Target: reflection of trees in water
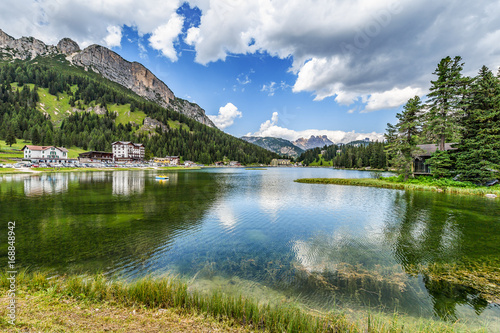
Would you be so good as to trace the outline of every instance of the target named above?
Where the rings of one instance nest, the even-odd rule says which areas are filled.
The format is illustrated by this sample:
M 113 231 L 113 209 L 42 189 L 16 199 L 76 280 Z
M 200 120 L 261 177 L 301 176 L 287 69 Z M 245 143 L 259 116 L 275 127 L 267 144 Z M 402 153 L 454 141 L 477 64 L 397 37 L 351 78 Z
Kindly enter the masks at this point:
M 127 271 L 132 272 L 143 269 L 136 264 L 141 262 L 146 266 L 150 264 L 150 259 L 158 249 L 169 244 L 178 234 L 188 232 L 198 227 L 205 212 L 221 189 L 206 185 L 197 185 L 195 181 L 177 186 L 159 186 L 155 182 L 154 178 L 142 173 L 126 173 L 130 177 L 142 177 L 141 181 L 126 184 L 142 184 L 142 191 L 126 190 L 127 195 L 113 196 L 115 178 L 111 175 L 94 177 L 85 174 L 69 182 L 64 193 L 56 193 L 33 197 L 15 195 L 10 193 L 1 193 L 0 202 L 10 202 L 0 210 L 0 219 L 9 220 L 14 216 L 18 226 L 16 233 L 19 263 L 36 268 L 53 268 L 63 271 L 73 270 L 82 271 L 109 271 L 128 264 Z M 12 182 L 6 186 L 19 187 L 18 182 Z M 70 176 L 63 175 L 66 185 Z M 182 174 L 179 181 L 184 182 Z
M 441 277 L 439 273 L 430 274 L 427 268 L 431 265 L 437 265 L 442 268 L 444 273 L 446 264 L 459 264 L 468 257 L 474 260 L 481 260 L 484 255 L 492 255 L 488 251 L 489 242 L 499 236 L 487 237 L 489 227 L 482 222 L 490 223 L 494 220 L 492 213 L 483 202 L 478 203 L 479 198 L 469 198 L 422 193 L 406 192 L 398 195 L 395 204 L 395 215 L 388 218 L 386 230 L 386 237 L 392 245 L 394 254 L 396 259 L 407 273 L 414 276 L 422 273 L 424 285 L 431 296 L 435 315 L 445 319 L 457 320 L 456 305 L 466 304 L 472 307 L 478 315 L 486 308 L 488 304 L 479 291 L 469 286 L 455 283 Z M 463 273 L 474 275 L 473 271 L 468 272 L 466 267 Z M 477 243 L 480 238 L 483 243 Z
M 459 319 L 456 313 L 456 305 L 468 305 L 472 307 L 479 316 L 487 307 L 488 303 L 485 299 L 481 297 L 480 292 L 470 287 L 459 285 L 442 280 L 435 280 L 427 275 L 423 275 L 423 279 L 425 286 L 432 298 L 434 313 L 442 319 L 455 321 Z

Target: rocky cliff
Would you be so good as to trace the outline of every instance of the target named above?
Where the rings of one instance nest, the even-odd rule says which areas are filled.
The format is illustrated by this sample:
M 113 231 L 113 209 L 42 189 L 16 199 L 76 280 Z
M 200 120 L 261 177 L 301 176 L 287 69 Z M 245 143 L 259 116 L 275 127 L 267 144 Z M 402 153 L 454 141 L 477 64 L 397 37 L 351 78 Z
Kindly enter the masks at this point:
M 55 55 L 59 52 L 55 46 L 47 45 L 41 41 L 32 37 L 24 37 L 17 39 L 15 39 L 4 32 L 0 29 L 0 50 L 4 55 L 8 55 L 14 59 L 18 59 L 23 60 L 32 59 L 39 55 L 46 56 Z
M 322 147 L 326 145 L 328 146 L 333 144 L 333 143 L 326 135 L 320 136 L 314 136 L 312 135 L 309 139 L 301 138 L 297 140 L 292 142 L 295 146 L 299 147 L 304 150 L 311 149 L 318 147 Z
M 164 107 L 170 107 L 179 112 L 208 126 L 215 127 L 213 123 L 206 115 L 204 110 L 196 104 L 178 99 L 165 83 L 158 79 L 154 74 L 141 64 L 136 62 L 129 62 L 113 51 L 103 46 L 93 45 L 81 50 L 77 43 L 68 38 L 63 38 L 57 46 L 46 45 L 41 41 L 31 37 L 13 38 L 0 29 L 0 59 L 7 58 L 26 60 L 33 59 L 38 56 L 51 56 L 61 54 L 65 55 L 67 60 L 73 64 L 98 73 L 104 77 L 121 85 L 131 90 L 139 95 Z

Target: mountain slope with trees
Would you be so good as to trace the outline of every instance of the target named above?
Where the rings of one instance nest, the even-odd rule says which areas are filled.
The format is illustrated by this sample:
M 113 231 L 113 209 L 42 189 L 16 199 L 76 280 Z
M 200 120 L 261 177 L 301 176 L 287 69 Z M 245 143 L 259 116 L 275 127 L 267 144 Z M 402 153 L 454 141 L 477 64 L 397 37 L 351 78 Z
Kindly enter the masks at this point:
M 172 107 L 165 108 L 143 98 L 131 91 L 94 73 L 87 72 L 80 68 L 68 65 L 59 55 L 54 57 L 38 57 L 32 60 L 17 60 L 13 62 L 0 62 L 0 138 L 6 138 L 10 129 L 16 138 L 30 140 L 35 144 L 64 146 L 69 147 L 74 146 L 89 150 L 111 151 L 111 142 L 121 140 L 139 142 L 145 144 L 148 156 L 180 155 L 185 159 L 207 164 L 212 163 L 225 157 L 245 164 L 258 163 L 268 163 L 278 155 L 205 125 L 178 112 Z M 39 92 L 41 87 L 46 89 L 49 95 L 43 98 L 51 98 L 55 101 L 64 95 L 69 98 L 70 110 L 59 110 L 65 115 L 57 124 L 52 117 L 41 109 Z M 110 105 L 124 107 L 130 115 L 140 112 L 164 125 L 153 130 L 141 130 L 142 124 L 117 122 L 118 113 L 108 110 Z M 101 112 L 94 111 L 97 107 Z

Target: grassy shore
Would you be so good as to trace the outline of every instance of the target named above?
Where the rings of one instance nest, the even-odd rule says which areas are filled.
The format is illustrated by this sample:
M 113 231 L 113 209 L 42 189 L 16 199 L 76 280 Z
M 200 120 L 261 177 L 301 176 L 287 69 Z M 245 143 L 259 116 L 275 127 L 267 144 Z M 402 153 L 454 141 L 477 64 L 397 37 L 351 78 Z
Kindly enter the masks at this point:
M 474 186 L 457 182 L 447 181 L 426 182 L 398 181 L 396 177 L 390 177 L 388 178 L 382 178 L 378 179 L 374 178 L 361 178 L 357 179 L 353 178 L 307 178 L 294 180 L 296 181 L 294 182 L 316 184 L 329 184 L 342 185 L 359 186 L 406 190 L 429 191 L 469 195 L 475 195 L 484 196 L 488 194 L 493 194 L 500 198 L 500 186 L 496 185 L 491 187 L 479 186 Z
M 443 322 L 397 315 L 369 314 L 354 320 L 343 313 L 321 313 L 305 310 L 292 303 L 284 303 L 278 306 L 262 304 L 248 298 L 230 296 L 220 292 L 202 293 L 189 289 L 187 285 L 179 280 L 171 277 L 157 278 L 145 278 L 134 282 L 110 281 L 101 275 L 50 277 L 46 274 L 20 272 L 16 279 L 16 298 L 17 304 L 16 323 L 13 327 L 8 321 L 7 311 L 9 282 L 5 273 L 0 274 L 0 329 L 5 332 L 45 331 L 100 332 L 104 331 L 127 332 L 155 332 L 159 331 L 178 332 L 248 332 L 252 331 L 275 332 L 448 332 L 474 331 L 487 332 L 486 327 L 472 330 L 462 323 Z

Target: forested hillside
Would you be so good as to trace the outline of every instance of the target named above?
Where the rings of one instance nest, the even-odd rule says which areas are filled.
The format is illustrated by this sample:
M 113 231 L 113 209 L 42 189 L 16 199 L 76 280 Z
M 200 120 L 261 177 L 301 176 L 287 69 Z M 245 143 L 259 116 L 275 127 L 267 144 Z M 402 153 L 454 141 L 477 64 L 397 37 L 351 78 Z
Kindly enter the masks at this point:
M 111 151 L 111 142 L 121 140 L 145 143 L 148 155 L 152 156 L 179 155 L 185 159 L 207 164 L 227 158 L 247 164 L 254 163 L 268 163 L 278 155 L 229 135 L 217 129 L 206 126 L 171 109 L 167 109 L 138 96 L 134 93 L 93 73 L 65 64 L 63 59 L 38 57 L 32 61 L 18 61 L 11 63 L 0 63 L 0 138 L 4 139 L 13 135 L 18 139 L 31 140 L 33 144 L 53 145 L 69 147 L 74 146 L 88 150 Z M 144 124 L 146 117 L 153 119 L 154 126 Z
M 316 148 L 308 150 L 299 156 L 297 160 L 303 162 L 304 165 L 330 165 L 341 168 L 360 168 L 369 167 L 377 169 L 382 169 L 387 167 L 386 154 L 384 151 L 384 143 L 380 142 L 372 142 L 372 143 L 360 145 L 332 145 L 321 148 Z M 324 151 L 323 155 L 320 151 Z

